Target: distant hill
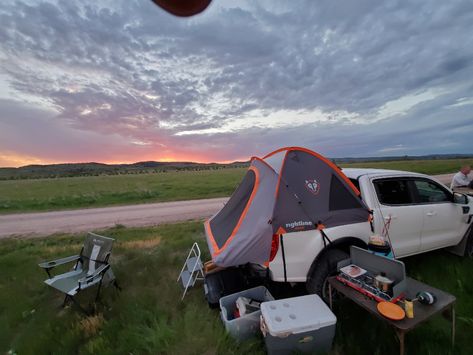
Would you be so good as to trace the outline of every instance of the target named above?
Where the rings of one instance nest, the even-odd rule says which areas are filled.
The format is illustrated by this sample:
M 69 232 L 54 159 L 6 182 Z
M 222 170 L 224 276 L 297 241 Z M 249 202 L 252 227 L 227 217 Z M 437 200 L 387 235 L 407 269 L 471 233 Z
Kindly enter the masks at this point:
M 241 162 L 239 161 L 227 164 L 211 163 L 181 162 L 167 162 L 146 161 L 130 164 L 107 164 L 91 162 L 89 163 L 73 163 L 42 165 L 30 165 L 17 168 L 0 168 L 0 180 L 26 179 L 49 178 L 87 176 L 131 174 L 156 173 L 185 170 L 192 171 L 245 167 L 249 166 L 249 162 Z M 346 163 L 374 162 L 385 161 L 422 160 L 455 159 L 473 158 L 473 154 L 432 154 L 434 155 L 416 156 L 365 157 L 359 158 L 346 157 L 344 158 L 332 158 L 331 160 L 337 164 Z
M 0 180 L 27 179 L 47 178 L 106 175 L 132 174 L 155 173 L 160 173 L 170 171 L 174 171 L 187 170 L 191 171 L 206 170 L 242 167 L 247 167 L 250 162 L 235 162 L 227 164 L 186 162 L 166 162 L 147 161 L 130 164 L 107 164 L 91 162 L 89 163 L 71 163 L 43 165 L 29 165 L 17 168 L 0 168 Z
M 331 160 L 336 163 L 353 163 L 368 162 L 391 161 L 416 160 L 428 160 L 451 159 L 458 159 L 473 158 L 473 154 L 430 154 L 432 155 L 414 156 L 406 156 L 408 155 L 400 156 L 374 157 L 369 157 L 353 158 L 349 157 L 341 158 L 332 158 Z

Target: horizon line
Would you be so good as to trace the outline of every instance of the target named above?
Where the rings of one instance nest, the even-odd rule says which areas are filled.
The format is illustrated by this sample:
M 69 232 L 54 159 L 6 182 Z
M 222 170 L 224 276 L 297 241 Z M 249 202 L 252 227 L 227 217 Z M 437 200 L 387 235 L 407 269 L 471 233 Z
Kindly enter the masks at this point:
M 130 162 L 109 162 L 87 161 L 64 162 L 37 164 L 29 164 L 18 166 L 0 166 L 0 169 L 19 169 L 34 166 L 46 166 L 63 165 L 86 164 L 116 165 L 132 165 L 142 163 L 147 163 L 180 164 L 217 165 L 229 165 L 237 163 L 248 163 L 251 159 L 246 160 L 222 161 L 209 162 L 187 161 L 183 161 L 175 160 L 177 161 L 161 160 L 145 160 Z M 358 157 L 354 156 L 350 157 L 326 157 L 331 160 L 356 159 L 386 159 L 401 158 L 405 157 L 409 158 L 419 158 L 433 156 L 454 156 L 473 157 L 473 153 L 430 153 L 432 154 L 414 155 L 400 155 L 378 156 L 362 156 Z

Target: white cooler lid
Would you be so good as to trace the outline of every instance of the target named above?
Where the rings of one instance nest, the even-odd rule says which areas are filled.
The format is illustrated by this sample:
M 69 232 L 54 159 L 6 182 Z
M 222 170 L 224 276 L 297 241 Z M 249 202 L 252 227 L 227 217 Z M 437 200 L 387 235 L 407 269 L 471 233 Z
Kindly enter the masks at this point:
M 272 336 L 281 336 L 290 333 L 295 334 L 314 330 L 335 324 L 336 322 L 336 317 L 325 303 L 316 295 L 308 295 L 306 296 L 296 297 L 272 301 L 264 302 L 261 305 L 261 312 L 269 332 Z

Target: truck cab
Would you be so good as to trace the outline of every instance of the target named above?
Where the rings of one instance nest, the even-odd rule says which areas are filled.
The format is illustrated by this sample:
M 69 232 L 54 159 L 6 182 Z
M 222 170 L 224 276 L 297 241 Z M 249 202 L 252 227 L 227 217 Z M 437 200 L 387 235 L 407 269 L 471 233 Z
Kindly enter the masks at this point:
M 455 194 L 443 184 L 429 176 L 421 174 L 390 170 L 370 169 L 345 169 L 344 173 L 353 181 L 357 181 L 362 197 L 365 202 L 374 212 L 375 233 L 380 233 L 385 224 L 389 225 L 388 233 L 395 255 L 399 258 L 441 248 L 457 245 L 462 239 L 470 226 L 472 209 L 472 201 L 467 196 L 464 202 L 455 199 Z

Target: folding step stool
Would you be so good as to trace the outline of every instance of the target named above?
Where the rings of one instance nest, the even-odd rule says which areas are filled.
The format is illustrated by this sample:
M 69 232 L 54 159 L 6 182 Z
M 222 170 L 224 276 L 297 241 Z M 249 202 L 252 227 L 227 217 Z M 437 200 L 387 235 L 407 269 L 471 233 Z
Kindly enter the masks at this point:
M 185 262 L 178 277 L 177 281 L 181 280 L 182 285 L 184 290 L 181 300 L 183 300 L 189 287 L 194 287 L 196 280 L 204 280 L 203 266 L 201 260 L 201 252 L 199 247 L 196 241 L 192 246 L 189 252 Z

